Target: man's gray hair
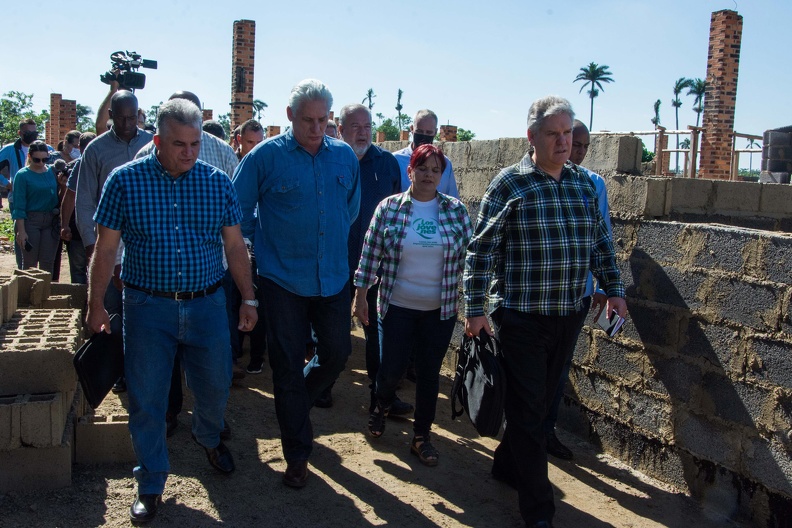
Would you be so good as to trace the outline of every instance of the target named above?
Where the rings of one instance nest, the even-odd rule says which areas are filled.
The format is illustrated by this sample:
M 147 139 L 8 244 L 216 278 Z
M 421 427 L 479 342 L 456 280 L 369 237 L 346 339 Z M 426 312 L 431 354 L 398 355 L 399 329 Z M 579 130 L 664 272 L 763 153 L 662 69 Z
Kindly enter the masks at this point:
M 328 112 L 332 108 L 333 100 L 332 95 L 327 87 L 321 81 L 314 79 L 306 79 L 301 81 L 292 88 L 289 98 L 289 106 L 293 111 L 297 111 L 304 102 L 320 100 L 326 102 Z
M 200 109 L 190 101 L 185 99 L 177 98 L 168 101 L 162 104 L 159 109 L 157 117 L 157 129 L 160 136 L 165 135 L 167 129 L 166 124 L 173 122 L 192 127 L 198 130 L 202 130 L 202 113 Z
M 341 108 L 340 115 L 340 124 L 344 127 L 346 119 L 352 114 L 361 111 L 365 111 L 368 116 L 368 120 L 371 121 L 371 115 L 370 111 L 368 107 L 361 104 L 349 104 Z
M 560 114 L 567 114 L 573 121 L 575 115 L 571 105 L 568 100 L 558 96 L 546 96 L 533 102 L 530 107 L 527 120 L 528 129 L 535 133 L 541 128 L 545 119 L 552 116 Z
M 413 124 L 414 124 L 423 119 L 427 117 L 433 118 L 435 122 L 435 128 L 437 128 L 439 124 L 439 120 L 437 115 L 432 111 L 428 109 L 422 109 L 415 113 Z

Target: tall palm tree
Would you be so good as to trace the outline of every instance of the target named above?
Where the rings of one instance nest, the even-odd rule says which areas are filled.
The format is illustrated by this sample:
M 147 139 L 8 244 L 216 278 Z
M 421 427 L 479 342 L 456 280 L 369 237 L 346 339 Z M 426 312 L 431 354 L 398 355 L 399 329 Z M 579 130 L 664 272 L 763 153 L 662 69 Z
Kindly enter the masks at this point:
M 397 111 L 397 118 L 399 131 L 403 130 L 402 129 L 402 111 L 403 107 L 401 101 L 403 94 L 403 90 L 398 88 L 397 99 L 397 103 L 395 107 Z
M 755 148 L 761 146 L 753 139 L 749 139 L 749 141 L 747 145 L 747 148 Z M 752 160 L 753 152 L 749 152 L 749 176 L 752 176 Z
M 699 78 L 689 80 L 691 81 L 686 95 L 694 95 L 694 104 L 693 109 L 697 114 L 696 126 L 698 127 L 700 122 L 701 114 L 703 111 L 703 101 L 707 87 L 707 82 Z
M 654 117 L 650 120 L 652 124 L 656 126 L 660 124 L 660 117 L 659 112 L 661 104 L 661 100 L 659 99 L 657 100 L 656 100 L 653 106 L 654 110 Z
M 253 108 L 256 115 L 256 120 L 260 122 L 261 120 L 261 116 L 265 108 L 269 107 L 263 100 L 254 99 L 252 103 Z
M 672 105 L 675 109 L 676 123 L 676 130 L 679 130 L 679 124 L 678 111 L 682 104 L 682 100 L 678 97 L 685 88 L 690 88 L 693 80 L 682 77 L 675 82 L 673 89 L 674 97 L 672 100 Z M 679 173 L 679 152 L 676 152 L 676 173 Z M 676 133 L 676 148 L 679 149 L 680 147 L 679 135 Z
M 373 107 L 375 103 L 373 103 L 373 98 L 377 97 L 374 93 L 373 88 L 369 88 L 367 91 L 366 95 L 362 101 L 362 103 L 366 103 L 367 100 L 368 102 L 367 106 L 370 112 Z
M 605 65 L 601 65 L 591 62 L 588 66 L 580 68 L 580 72 L 573 82 L 581 81 L 585 81 L 580 89 L 579 93 L 590 84 L 591 89 L 587 92 L 591 100 L 589 129 L 593 130 L 592 126 L 593 122 L 593 106 L 594 98 L 598 96 L 600 91 L 604 91 L 602 83 L 608 83 L 613 82 L 612 74 L 609 70 L 609 66 Z

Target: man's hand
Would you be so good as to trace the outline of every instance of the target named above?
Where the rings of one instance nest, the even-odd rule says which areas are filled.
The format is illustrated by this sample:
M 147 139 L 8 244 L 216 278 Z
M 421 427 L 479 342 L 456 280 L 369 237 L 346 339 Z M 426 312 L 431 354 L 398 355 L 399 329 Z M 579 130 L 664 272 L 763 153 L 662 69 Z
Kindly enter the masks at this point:
M 255 326 L 258 319 L 257 308 L 243 303 L 240 305 L 239 318 L 239 323 L 238 330 L 244 332 L 250 332 Z
M 86 317 L 86 324 L 93 333 L 98 333 L 103 331 L 109 334 L 111 334 L 109 314 L 103 306 L 92 307 L 89 305 Z
M 615 310 L 619 316 L 626 319 L 628 311 L 625 299 L 618 297 L 609 297 L 607 300 L 607 306 L 606 308 L 609 315 Z
M 593 297 L 591 308 L 591 311 L 596 313 L 597 318 L 601 312 L 606 306 L 608 300 L 607 295 L 599 292 L 594 292 Z
M 60 238 L 65 241 L 67 241 L 67 242 L 72 240 L 72 233 L 70 227 L 66 226 L 68 227 L 63 227 L 60 232 Z
M 369 326 L 370 323 L 369 318 L 369 309 L 366 297 L 367 290 L 366 288 L 358 287 L 355 291 L 355 296 L 353 302 L 353 313 L 360 321 L 365 326 Z
M 471 317 L 465 318 L 465 334 L 473 338 L 479 336 L 482 329 L 491 336 L 495 336 L 491 328 L 488 320 L 486 316 L 475 316 Z

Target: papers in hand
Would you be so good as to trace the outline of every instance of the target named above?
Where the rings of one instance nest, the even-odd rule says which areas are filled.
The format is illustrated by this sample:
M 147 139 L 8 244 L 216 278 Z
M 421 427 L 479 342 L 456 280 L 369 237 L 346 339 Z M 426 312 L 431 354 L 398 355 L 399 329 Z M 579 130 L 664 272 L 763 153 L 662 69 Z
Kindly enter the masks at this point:
M 609 337 L 613 337 L 622 329 L 625 319 L 619 316 L 616 311 L 612 311 L 609 318 L 607 312 L 604 308 L 600 313 L 600 314 L 596 322 Z

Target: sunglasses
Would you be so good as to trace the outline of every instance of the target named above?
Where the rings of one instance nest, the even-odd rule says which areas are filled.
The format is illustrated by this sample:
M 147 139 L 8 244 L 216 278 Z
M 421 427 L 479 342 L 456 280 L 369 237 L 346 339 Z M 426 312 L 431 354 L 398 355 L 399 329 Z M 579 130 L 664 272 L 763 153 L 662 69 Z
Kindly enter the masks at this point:
M 36 163 L 45 163 L 48 159 L 48 157 L 41 158 L 31 157 L 32 161 Z

